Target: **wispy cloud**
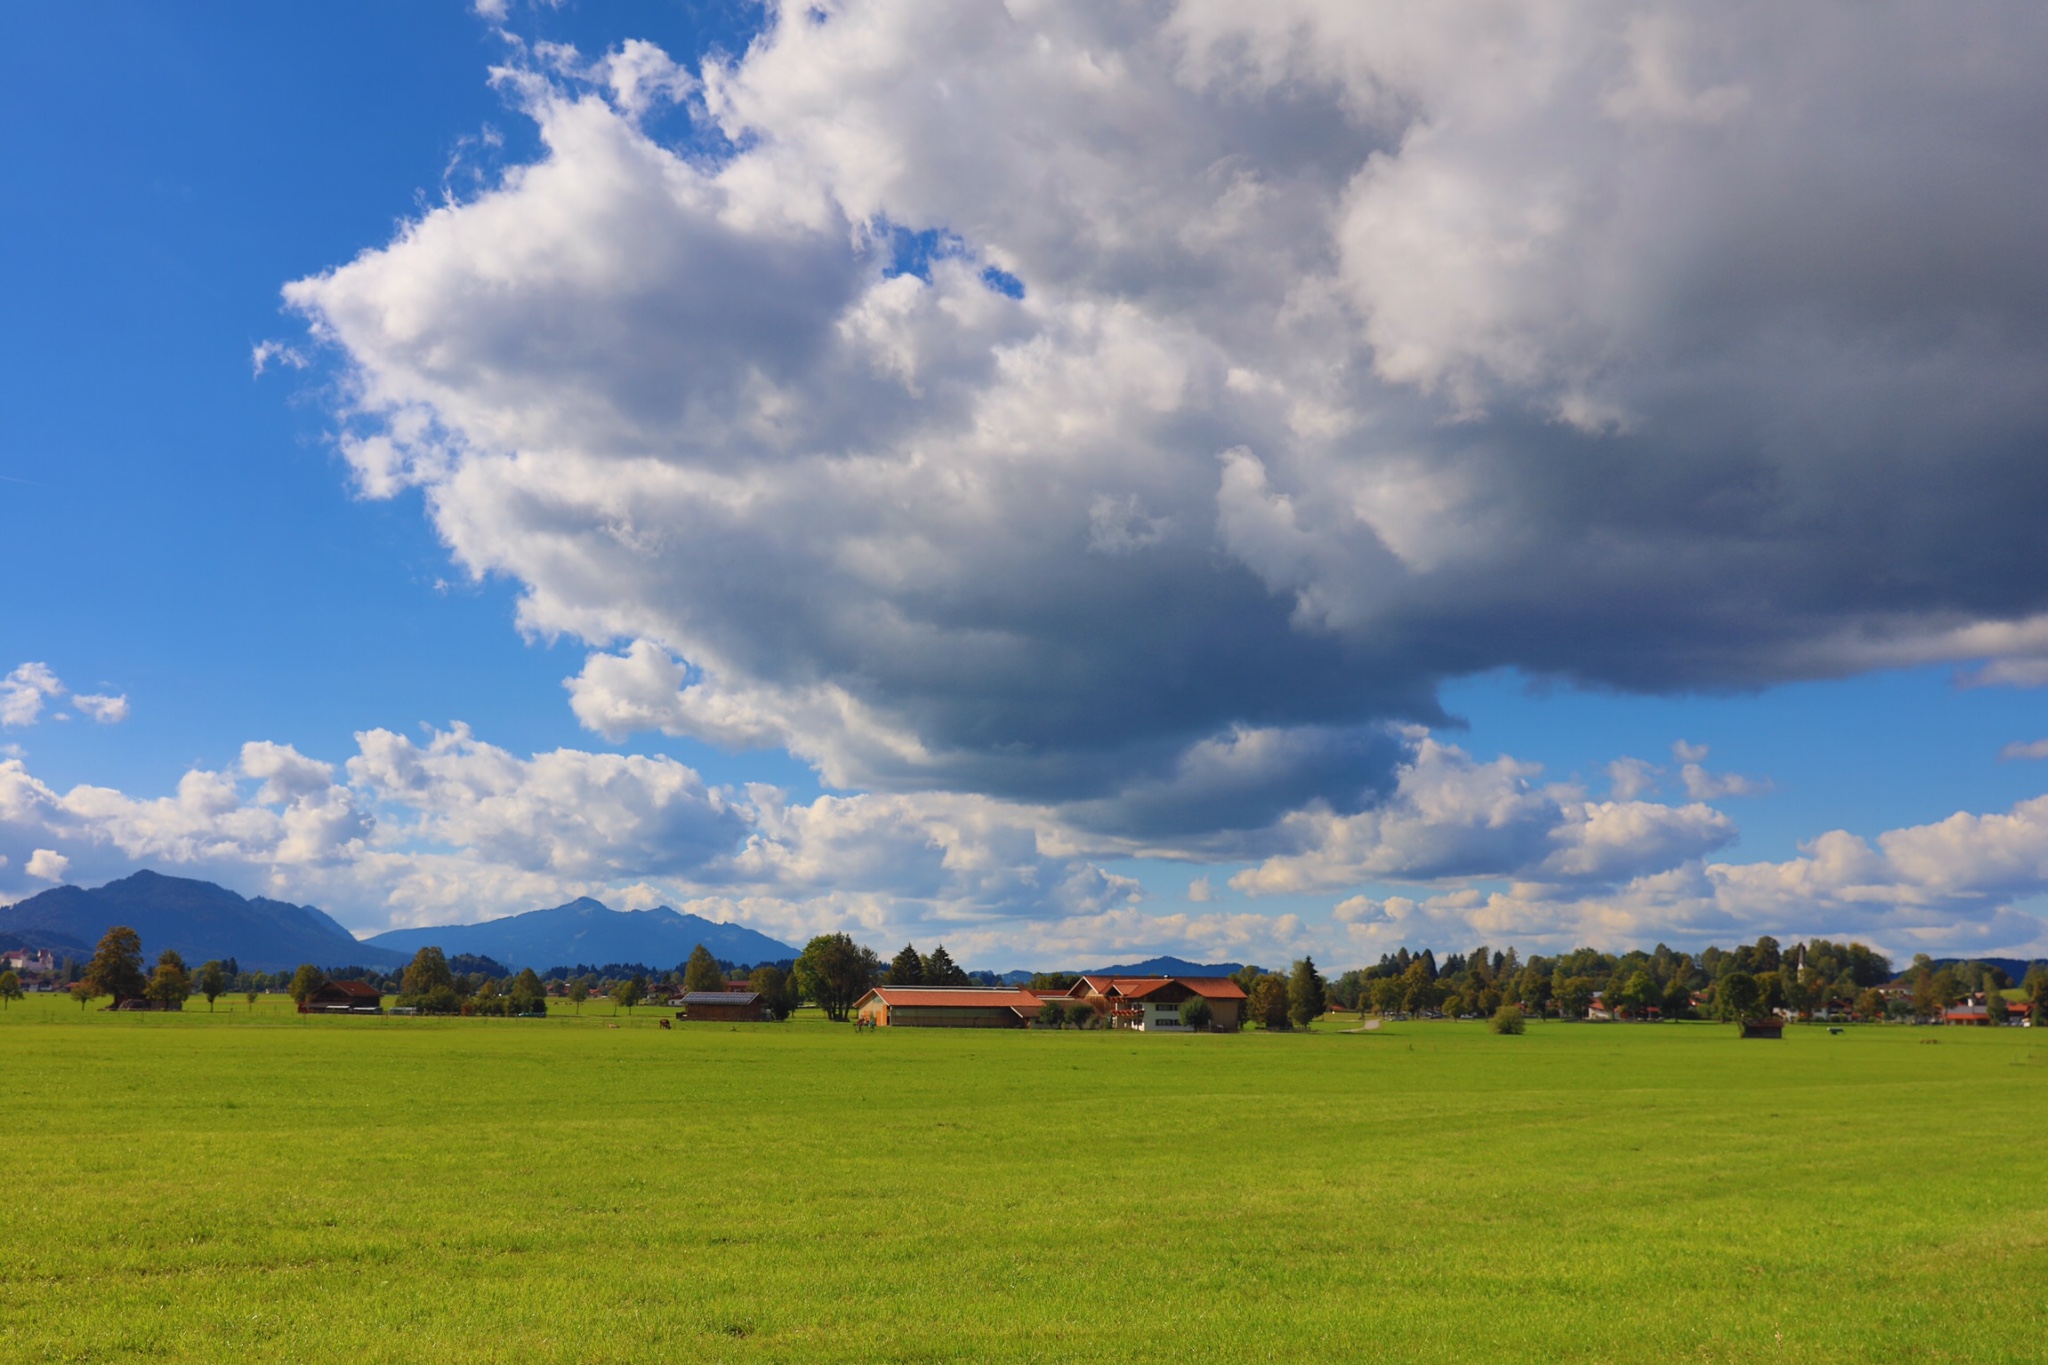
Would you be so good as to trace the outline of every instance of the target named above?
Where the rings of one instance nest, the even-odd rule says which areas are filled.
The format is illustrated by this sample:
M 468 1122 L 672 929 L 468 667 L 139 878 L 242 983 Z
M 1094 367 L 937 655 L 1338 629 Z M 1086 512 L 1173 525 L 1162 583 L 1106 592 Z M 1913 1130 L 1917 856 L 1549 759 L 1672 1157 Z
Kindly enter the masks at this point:
M 28 662 L 18 666 L 0 682 L 0 726 L 17 728 L 33 726 L 41 719 L 47 702 L 67 696 L 68 690 L 46 663 Z M 70 694 L 71 700 L 81 713 L 102 724 L 119 723 L 128 717 L 130 709 L 126 695 L 92 694 Z M 69 718 L 59 713 L 58 719 Z

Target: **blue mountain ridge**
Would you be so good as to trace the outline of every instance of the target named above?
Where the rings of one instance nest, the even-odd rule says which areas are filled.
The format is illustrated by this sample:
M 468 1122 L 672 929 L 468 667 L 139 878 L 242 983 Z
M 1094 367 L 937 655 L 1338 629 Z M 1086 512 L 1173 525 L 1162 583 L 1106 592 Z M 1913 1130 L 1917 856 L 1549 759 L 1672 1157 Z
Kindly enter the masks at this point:
M 1141 976 L 1181 976 L 1206 977 L 1229 976 L 1240 970 L 1244 964 L 1234 963 L 1201 964 L 1169 955 L 1151 958 L 1138 962 L 1072 972 L 1072 975 Z M 997 975 L 1006 984 L 1017 985 L 1027 983 L 1037 973 L 1027 970 L 1013 970 Z
M 366 943 L 407 957 L 424 946 L 435 946 L 451 957 L 459 953 L 488 957 L 511 968 L 531 967 L 538 970 L 582 964 L 637 963 L 659 967 L 683 963 L 700 943 L 715 957 L 737 965 L 794 959 L 800 949 L 742 926 L 714 921 L 665 906 L 643 911 L 616 911 L 587 896 L 563 905 L 471 924 L 392 930 L 369 938 Z
M 403 965 L 404 956 L 364 944 L 321 910 L 260 897 L 247 898 L 213 883 L 141 871 L 94 889 L 62 885 L 0 909 L 0 938 L 81 957 L 111 928 L 122 924 L 137 931 L 148 963 L 166 949 L 176 950 L 192 967 L 206 960 L 234 958 L 243 970 L 280 971 L 308 962 L 329 969 L 355 965 L 384 968 Z

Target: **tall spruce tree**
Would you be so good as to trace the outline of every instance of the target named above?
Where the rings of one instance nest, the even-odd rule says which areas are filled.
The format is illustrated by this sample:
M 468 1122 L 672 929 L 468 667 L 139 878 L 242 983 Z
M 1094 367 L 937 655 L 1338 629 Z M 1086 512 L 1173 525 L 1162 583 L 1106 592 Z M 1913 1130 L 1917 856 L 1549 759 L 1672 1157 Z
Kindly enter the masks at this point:
M 683 989 L 687 992 L 699 992 L 714 993 L 724 991 L 724 974 L 707 948 L 700 943 L 694 947 L 685 967 L 683 979 Z
M 907 944 L 891 962 L 884 984 L 892 986 L 911 987 L 925 984 L 923 961 L 913 944 Z
M 1288 1014 L 1295 1027 L 1306 1028 L 1310 1022 L 1324 1013 L 1327 1006 L 1326 986 L 1311 957 L 1305 957 L 1294 964 L 1288 986 Z
M 943 945 L 939 945 L 923 959 L 924 984 L 933 987 L 964 987 L 973 984 L 964 969 L 957 966 Z

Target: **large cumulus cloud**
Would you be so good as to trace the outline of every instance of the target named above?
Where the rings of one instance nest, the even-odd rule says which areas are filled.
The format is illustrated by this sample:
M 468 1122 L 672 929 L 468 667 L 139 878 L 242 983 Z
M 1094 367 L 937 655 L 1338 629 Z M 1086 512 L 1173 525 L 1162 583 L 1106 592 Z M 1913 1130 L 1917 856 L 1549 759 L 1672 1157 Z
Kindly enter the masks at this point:
M 429 212 L 389 243 L 287 292 L 349 364 L 348 451 L 371 494 L 417 484 L 460 560 L 523 583 L 525 624 L 602 646 L 574 687 L 578 715 L 613 735 L 643 727 L 793 749 L 840 786 L 1052 800 L 1108 833 L 1253 831 L 1313 802 L 1356 814 L 1390 790 L 1389 722 L 1434 721 L 1440 679 L 1498 665 L 1629 688 L 1752 685 L 1935 657 L 1995 657 L 1993 679 L 2022 676 L 2048 645 L 2048 460 L 2048 262 L 2039 251 L 2048 15 L 2017 2 L 1926 6 L 1184 0 L 1180 5 L 791 0 L 741 58 L 679 70 L 643 43 L 598 58 L 521 48 L 498 78 L 540 127 L 546 153 L 482 194 Z M 662 98 L 686 102 L 692 135 L 664 144 L 641 122 Z M 1214 754 L 1252 735 L 1261 758 L 1218 787 Z

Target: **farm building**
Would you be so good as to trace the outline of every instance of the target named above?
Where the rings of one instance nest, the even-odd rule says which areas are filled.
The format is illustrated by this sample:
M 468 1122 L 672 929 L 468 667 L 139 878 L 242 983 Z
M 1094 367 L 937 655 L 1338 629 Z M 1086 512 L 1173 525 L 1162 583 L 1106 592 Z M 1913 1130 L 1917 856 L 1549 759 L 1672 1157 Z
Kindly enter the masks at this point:
M 329 981 L 299 1004 L 298 1013 L 381 1013 L 381 991 L 360 981 Z
M 1987 1026 L 1992 1023 L 1988 1005 L 1977 1001 L 1962 1001 L 1943 1010 L 1942 1019 L 1944 1024 Z
M 1016 988 L 936 988 L 883 986 L 871 989 L 855 1006 L 861 1019 L 871 1025 L 905 1027 L 1013 1028 L 1026 1026 L 1043 1007 L 1039 995 Z
M 720 992 L 687 992 L 676 999 L 682 1007 L 677 1016 L 692 1022 L 765 1022 L 768 1018 L 768 1011 L 759 993 L 749 990 L 728 990 Z
M 1236 1031 L 1246 993 L 1233 981 L 1224 977 L 1123 977 L 1085 976 L 1067 993 L 1070 998 L 1094 1005 L 1116 1025 L 1143 1031 L 1181 1031 L 1180 1005 L 1197 996 L 1209 1002 L 1213 1030 Z

